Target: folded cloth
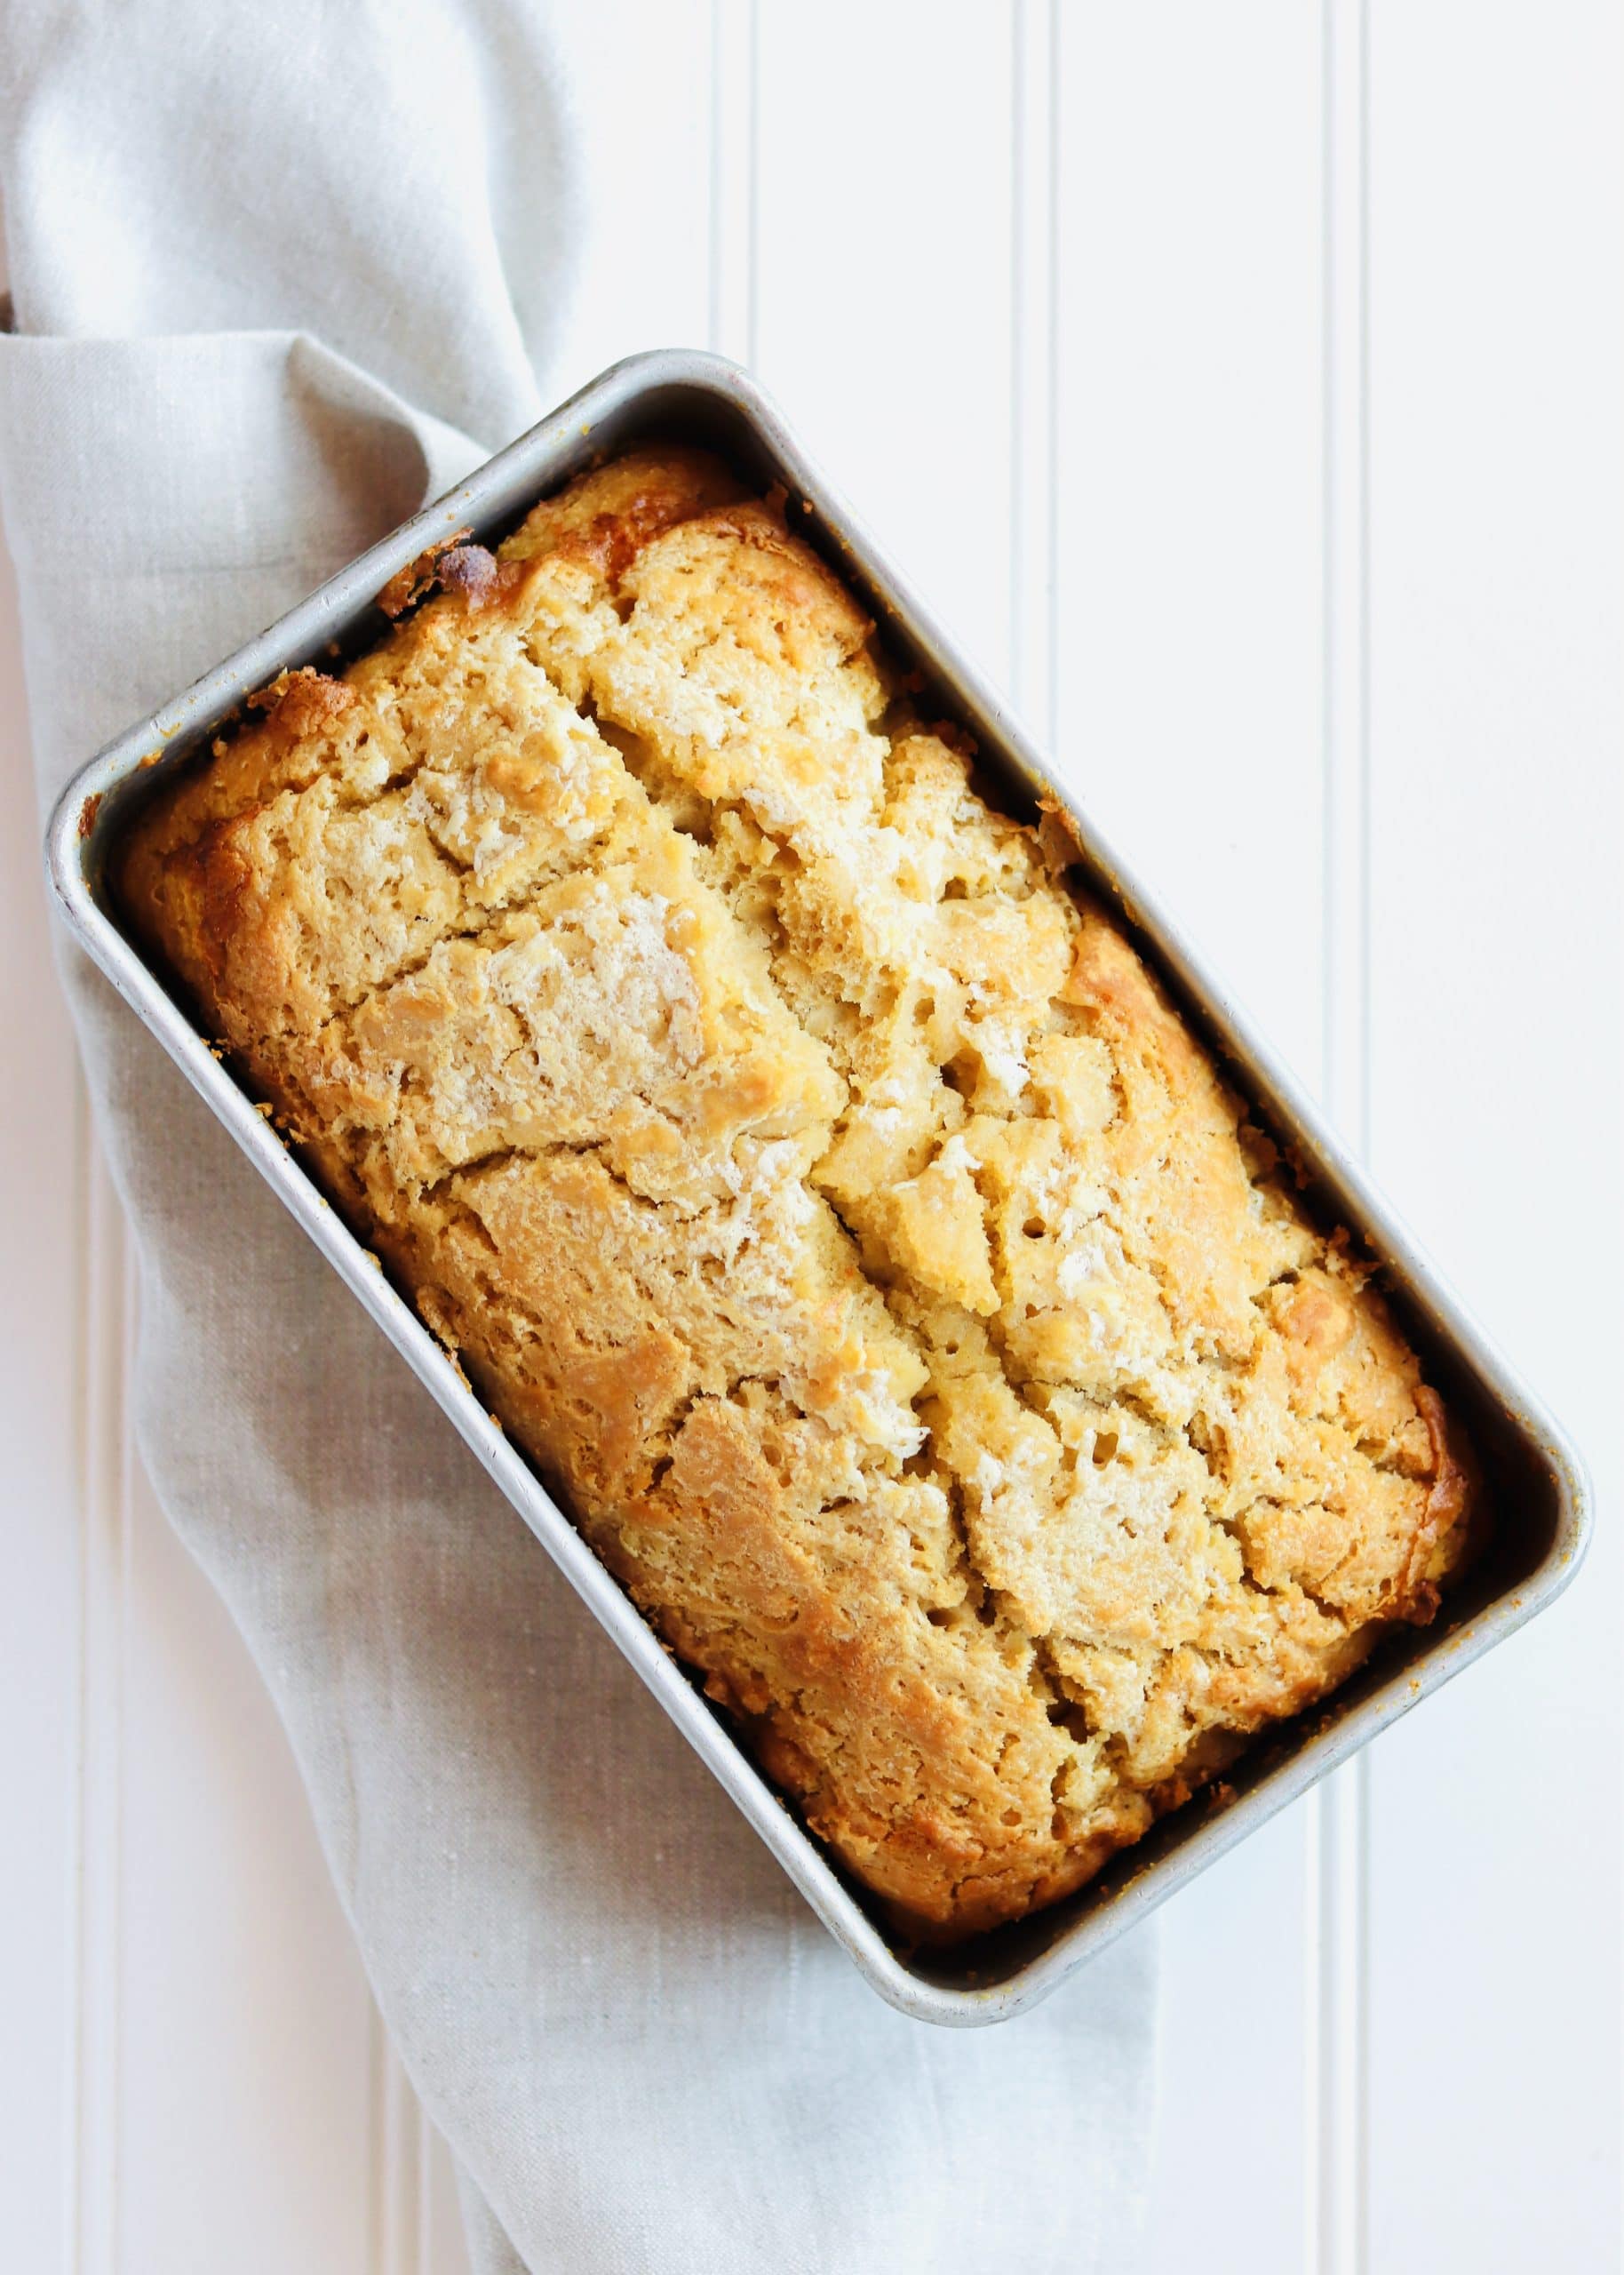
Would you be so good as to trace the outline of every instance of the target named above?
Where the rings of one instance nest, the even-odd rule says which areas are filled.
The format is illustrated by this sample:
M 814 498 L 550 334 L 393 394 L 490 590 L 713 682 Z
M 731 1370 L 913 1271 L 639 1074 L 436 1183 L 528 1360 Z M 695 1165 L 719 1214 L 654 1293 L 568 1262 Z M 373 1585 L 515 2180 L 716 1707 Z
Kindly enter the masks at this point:
M 479 2269 L 719 2271 L 1072 2274 L 1131 2265 L 1152 2108 L 1153 1955 L 1138 1937 L 1036 2014 L 987 2032 L 943 2032 L 896 2016 L 863 1984 L 403 1368 L 150 1040 L 81 959 L 63 966 L 101 1132 L 140 1252 L 139 1439 L 161 1501 L 229 1605 L 284 1720 L 380 2008 L 417 2088 L 458 2159 Z M 567 251 L 580 236 L 557 69 L 541 19 L 486 0 L 352 5 L 279 0 L 226 12 L 196 0 L 84 11 L 72 0 L 5 0 L 3 198 L 17 331 L 0 344 L 0 484 L 19 578 L 41 802 L 91 751 L 539 414 L 538 374 L 560 357 Z

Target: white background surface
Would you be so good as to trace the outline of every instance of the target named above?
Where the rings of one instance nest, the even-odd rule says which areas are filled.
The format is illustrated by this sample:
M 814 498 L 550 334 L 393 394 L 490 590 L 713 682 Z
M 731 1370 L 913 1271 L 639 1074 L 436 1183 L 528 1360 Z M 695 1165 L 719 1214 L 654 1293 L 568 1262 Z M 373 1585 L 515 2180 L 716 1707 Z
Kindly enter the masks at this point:
M 1392 2275 L 1618 2267 L 1620 778 L 1624 718 L 1624 14 L 1591 0 L 1059 0 L 1045 4 L 602 0 L 575 29 L 601 224 L 560 394 L 627 348 L 707 340 L 753 363 L 867 518 L 1047 735 L 1097 818 L 1180 914 L 1351 1135 L 1493 1333 L 1572 1426 L 1596 1473 L 1601 1537 L 1564 1601 L 1173 1904 L 1163 1916 L 1168 2029 L 1149 2265 L 1220 2275 Z M 458 2275 L 449 2174 L 382 2042 L 278 1731 L 225 1615 L 169 1536 L 128 1452 L 122 1396 L 130 1326 L 122 1233 L 94 1153 L 48 958 L 12 595 L 0 590 L 0 1281 L 10 1295 L 0 1396 L 5 1585 L 0 1592 L 0 2263 L 24 2275 Z

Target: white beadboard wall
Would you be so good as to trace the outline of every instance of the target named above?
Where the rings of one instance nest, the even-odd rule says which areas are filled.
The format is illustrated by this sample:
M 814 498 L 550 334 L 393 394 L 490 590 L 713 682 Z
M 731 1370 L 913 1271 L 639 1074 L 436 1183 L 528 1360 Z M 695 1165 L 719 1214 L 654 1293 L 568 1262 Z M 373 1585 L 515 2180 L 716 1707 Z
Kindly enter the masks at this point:
M 1618 1318 L 1624 594 L 1624 15 L 1586 0 L 602 0 L 569 24 L 600 224 L 558 392 L 634 347 L 705 340 L 755 365 L 872 523 L 1027 712 L 1100 820 L 1234 980 L 1502 1342 L 1568 1419 L 1596 1468 L 1604 1525 L 1589 1570 L 1563 1604 L 1166 1908 L 1165 2072 L 1147 2265 L 1223 2275 L 1603 2274 L 1619 2265 Z M 227 1617 L 168 1532 L 131 1452 L 123 1403 L 133 1324 L 124 1238 L 92 1138 L 49 966 L 12 591 L 0 587 L 0 755 L 12 826 L 0 835 L 0 1273 L 14 1297 L 0 1385 L 7 1577 L 0 1610 L 0 2263 L 26 2275 L 461 2275 L 452 2173 L 382 2039 L 277 1728 Z

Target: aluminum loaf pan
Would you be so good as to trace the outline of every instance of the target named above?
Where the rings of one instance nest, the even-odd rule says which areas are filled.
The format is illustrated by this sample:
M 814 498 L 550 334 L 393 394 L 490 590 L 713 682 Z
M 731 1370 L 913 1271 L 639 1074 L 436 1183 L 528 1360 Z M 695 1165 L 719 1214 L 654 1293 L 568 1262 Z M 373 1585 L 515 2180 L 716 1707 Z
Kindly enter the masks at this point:
M 53 894 L 72 932 L 162 1043 L 415 1371 L 633 1665 L 877 1991 L 915 2018 L 959 2025 L 996 2022 L 1031 2006 L 1310 1785 L 1554 1599 L 1577 1569 L 1589 1527 L 1588 1489 L 1580 1463 L 1555 1425 L 1513 1375 L 1178 929 L 1143 893 L 1046 766 L 1003 700 L 963 657 L 788 432 L 779 414 L 744 372 L 697 351 L 657 351 L 618 363 L 454 490 L 373 547 L 275 624 L 100 754 L 67 789 L 50 824 L 46 855 Z M 1049 798 L 1071 815 L 1092 888 L 1113 907 L 1238 1090 L 1301 1159 L 1316 1208 L 1349 1229 L 1379 1262 L 1388 1299 L 1477 1445 L 1492 1495 L 1493 1542 L 1429 1629 L 1396 1632 L 1331 1701 L 1254 1742 L 1215 1794 L 1196 1799 L 1062 1904 L 944 1952 L 898 1944 L 878 1904 L 806 1831 L 595 1557 L 362 1243 L 351 1234 L 123 930 L 106 892 L 107 848 L 134 801 L 208 740 L 249 695 L 290 667 L 362 651 L 388 628 L 375 597 L 395 573 L 458 529 L 494 544 L 541 498 L 604 457 L 650 439 L 696 441 L 715 450 L 754 485 L 784 484 L 801 533 L 865 600 L 890 651 L 923 673 L 943 710 L 961 721 L 1017 812 Z

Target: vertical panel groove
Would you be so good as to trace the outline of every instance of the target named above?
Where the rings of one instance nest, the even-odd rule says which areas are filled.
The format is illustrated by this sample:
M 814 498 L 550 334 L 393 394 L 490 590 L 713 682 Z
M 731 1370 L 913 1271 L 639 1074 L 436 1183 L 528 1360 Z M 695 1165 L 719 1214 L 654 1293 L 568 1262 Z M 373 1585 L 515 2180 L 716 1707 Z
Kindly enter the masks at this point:
M 74 1919 L 73 2061 L 69 2155 L 68 2263 L 77 2275 L 115 2275 L 120 2256 L 121 1894 L 123 1873 L 123 1721 L 130 1520 L 125 1385 L 132 1317 L 131 1276 L 121 1209 L 88 1126 L 88 1110 L 79 1098 L 81 1222 L 79 1352 L 83 1383 L 80 1428 L 82 1526 L 78 1650 L 78 1789 L 71 1885 Z
M 71 1190 L 78 1204 L 73 1211 L 75 1297 L 73 1350 L 75 1377 L 73 1416 L 78 1523 L 78 1557 L 73 1728 L 75 1790 L 63 1893 L 69 1911 L 67 1945 L 68 2062 L 62 2111 L 61 2262 L 67 2275 L 81 2275 L 84 2263 L 83 2217 L 83 2082 L 85 2016 L 84 1869 L 85 1793 L 84 1763 L 86 1654 L 91 1495 L 90 1417 L 92 1409 L 88 1359 L 88 1322 L 91 1315 L 89 1198 L 90 1191 L 88 1110 L 83 1078 L 76 1073 L 73 1087 Z
M 1063 65 L 1061 0 L 1049 0 L 1047 118 L 1048 129 L 1047 197 L 1047 346 L 1048 387 L 1047 435 L 1048 503 L 1046 533 L 1048 549 L 1048 583 L 1047 624 L 1049 650 L 1045 730 L 1052 749 L 1060 730 L 1060 324 L 1061 283 L 1060 228 Z
M 712 0 L 712 20 L 709 346 L 753 369 L 758 360 L 756 274 L 757 263 L 759 38 L 756 0 Z
M 86 1842 L 85 1739 L 88 1724 L 87 1678 L 93 1462 L 91 1447 L 91 1418 L 94 1409 L 89 1358 L 89 1323 L 92 1315 L 92 1261 L 95 1251 L 90 1223 L 91 1179 L 87 1103 L 82 1077 L 75 1076 L 72 1189 L 78 1204 L 74 1209 L 76 1308 L 74 1322 L 76 1483 L 79 1525 L 73 1746 L 76 1782 L 65 1891 L 70 1912 L 68 1943 L 69 2061 L 63 2114 L 63 2267 L 72 2275 L 83 2275 L 86 2265 L 84 2209 L 86 1986 L 84 1872 Z
M 426 2110 L 417 2102 L 414 2139 L 417 2185 L 414 2207 L 416 2242 L 412 2275 L 437 2275 L 431 2264 L 431 2247 L 435 2223 L 434 2154 L 435 2137 Z
M 370 2217 L 370 2255 L 374 2275 L 424 2275 L 426 2121 L 376 2005 L 370 2016 L 370 2059 L 372 2133 Z
M 1041 743 L 1053 746 L 1057 721 L 1058 453 L 1057 449 L 1058 265 L 1057 232 L 1058 0 L 1016 0 L 1012 14 L 1011 385 L 1010 677 L 1016 701 Z
M 1367 260 L 1367 0 L 1323 0 L 1324 432 L 1324 1004 L 1322 1090 L 1327 1109 L 1358 1153 L 1368 1151 L 1370 1086 L 1368 636 Z M 1363 1754 L 1317 1792 L 1310 1830 L 1310 1875 L 1318 1933 L 1310 2009 L 1306 2106 L 1310 2113 L 1307 2264 L 1319 2275 L 1365 2275 L 1368 2262 L 1368 1757 Z

